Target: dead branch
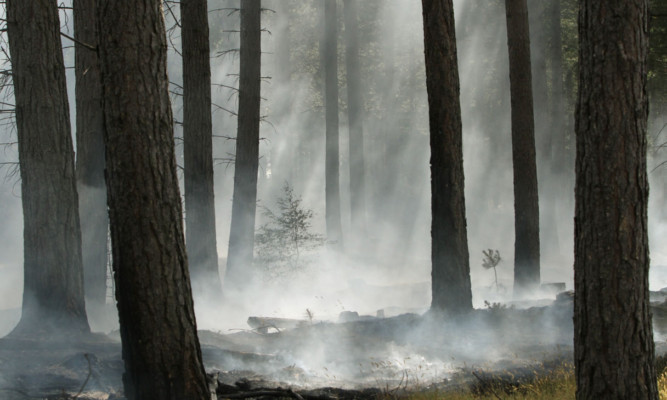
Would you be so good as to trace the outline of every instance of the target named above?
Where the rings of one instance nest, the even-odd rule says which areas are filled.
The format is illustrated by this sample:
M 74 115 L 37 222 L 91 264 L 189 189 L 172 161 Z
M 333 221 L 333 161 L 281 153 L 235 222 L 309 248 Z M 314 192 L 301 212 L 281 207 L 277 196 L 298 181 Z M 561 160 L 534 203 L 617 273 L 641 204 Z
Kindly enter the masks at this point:
M 63 32 L 60 32 L 60 35 L 68 39 L 73 42 L 82 46 L 92 51 L 97 51 L 97 47 L 83 42 L 78 40 L 71 36 Z
M 165 1 L 164 3 L 166 6 L 169 12 L 174 20 L 175 24 L 180 28 L 181 28 L 181 24 L 180 24 L 179 20 L 174 13 L 170 5 L 168 4 L 171 2 Z
M 230 399 L 242 399 L 262 397 L 272 397 L 281 398 L 288 397 L 299 400 L 304 400 L 304 397 L 290 389 L 277 388 L 272 390 L 262 390 L 262 389 L 254 391 L 242 392 L 231 394 L 225 394 L 220 396 L 221 398 Z
M 218 105 L 214 103 L 210 103 L 217 109 L 219 109 L 225 111 L 234 116 L 238 116 L 238 114 L 228 109 Z

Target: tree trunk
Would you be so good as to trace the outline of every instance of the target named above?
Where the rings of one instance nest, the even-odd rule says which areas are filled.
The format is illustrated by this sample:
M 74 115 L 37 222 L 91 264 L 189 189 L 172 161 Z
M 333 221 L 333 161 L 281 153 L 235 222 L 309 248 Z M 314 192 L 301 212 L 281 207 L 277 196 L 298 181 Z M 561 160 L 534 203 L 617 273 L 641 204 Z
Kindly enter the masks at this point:
M 183 73 L 183 96 L 184 181 L 186 220 L 186 242 L 192 282 L 195 295 L 203 299 L 216 299 L 221 292 L 216 241 L 212 143 L 211 80 L 207 0 L 180 0 L 181 17 Z
M 338 97 L 337 20 L 337 9 L 336 0 L 324 0 L 324 45 L 323 58 L 325 77 L 325 113 L 326 125 L 325 196 L 326 208 L 325 213 L 327 236 L 327 240 L 333 248 L 339 250 L 343 249 L 343 242 L 341 220 L 340 191 L 339 180 L 339 130 Z
M 79 43 L 75 43 L 75 83 L 77 152 L 76 159 L 77 187 L 79 196 L 79 209 L 81 222 L 85 296 L 90 310 L 97 314 L 106 305 L 108 251 L 107 247 L 108 227 L 107 197 L 104 172 L 105 166 L 105 154 L 103 138 L 103 127 L 102 89 L 99 60 L 97 52 L 83 45 L 97 46 L 99 38 L 96 16 L 96 0 L 73 0 L 74 28 L 75 37 Z
M 346 57 L 348 108 L 349 132 L 350 179 L 351 223 L 353 234 L 360 238 L 364 237 L 366 226 L 365 195 L 366 197 L 365 178 L 364 145 L 363 123 L 364 105 L 362 94 L 362 87 L 359 54 L 359 42 L 357 0 L 343 0 L 345 25 Z
M 459 314 L 472 311 L 472 299 L 465 209 L 460 96 L 454 16 L 452 0 L 422 0 L 423 11 L 426 81 L 429 109 L 431 160 L 432 244 L 432 297 L 431 310 L 441 313 Z
M 259 152 L 260 93 L 261 27 L 261 0 L 242 0 L 241 5 L 241 32 L 238 125 L 231 224 L 226 277 L 231 282 L 228 287 L 238 287 L 251 277 L 254 243 L 254 235 L 256 208 Z
M 85 308 L 81 248 L 81 238 L 73 152 L 64 66 L 61 46 L 57 2 L 53 0 L 8 0 L 7 5 L 7 26 L 15 97 L 24 226 L 24 289 L 21 321 L 11 334 L 19 335 L 47 333 L 52 335 L 54 331 L 89 332 Z
M 646 168 L 648 98 L 646 94 L 648 39 L 648 0 L 612 0 L 604 2 L 584 0 L 579 9 L 580 72 L 576 124 L 577 141 L 575 207 L 575 364 L 577 384 L 577 399 L 658 399 L 654 361 L 654 346 L 649 305 L 649 252 L 647 226 L 648 185 Z
M 549 55 L 551 67 L 551 82 L 550 123 L 551 129 L 554 135 L 551 150 L 551 167 L 553 171 L 557 176 L 561 176 L 566 169 L 566 164 L 565 149 L 567 144 L 565 128 L 564 96 L 563 81 L 562 29 L 561 28 L 561 0 L 551 0 L 551 5 L 548 16 L 550 32 L 549 51 Z
M 108 199 L 113 253 L 113 263 L 125 373 L 123 378 L 126 397 L 131 400 L 155 400 L 210 399 L 198 341 L 184 239 L 181 204 L 174 151 L 173 126 L 166 67 L 167 49 L 161 2 L 157 0 L 135 0 L 130 3 L 111 0 L 99 0 L 98 16 L 100 25 L 100 63 L 102 67 Z
M 535 126 L 536 148 L 539 152 L 540 159 L 545 165 L 549 165 L 552 142 L 552 137 L 548 123 L 548 93 L 547 74 L 546 53 L 548 49 L 546 27 L 543 23 L 545 11 L 545 0 L 527 0 L 530 37 L 531 80 Z M 548 170 L 540 171 L 541 176 Z
M 521 297 L 538 288 L 540 281 L 539 213 L 534 128 L 528 15 L 526 0 L 505 0 L 510 71 L 512 138 L 513 168 L 514 174 L 515 240 L 514 290 L 515 297 Z

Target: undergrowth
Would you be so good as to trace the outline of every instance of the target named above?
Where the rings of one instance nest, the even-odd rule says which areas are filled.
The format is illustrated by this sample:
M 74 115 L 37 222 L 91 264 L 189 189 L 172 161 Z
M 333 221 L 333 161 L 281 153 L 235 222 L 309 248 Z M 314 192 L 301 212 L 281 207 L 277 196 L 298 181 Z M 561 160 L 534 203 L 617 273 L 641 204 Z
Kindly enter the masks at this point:
M 565 400 L 575 399 L 576 385 L 574 367 L 571 363 L 564 363 L 547 374 L 539 376 L 528 381 L 519 383 L 503 379 L 495 379 L 483 381 L 477 381 L 473 384 L 465 385 L 458 389 L 426 389 L 400 395 L 387 395 L 385 400 L 528 400 Z M 660 356 L 656 361 L 656 371 L 658 371 L 658 384 L 659 396 L 661 400 L 667 400 L 667 356 Z

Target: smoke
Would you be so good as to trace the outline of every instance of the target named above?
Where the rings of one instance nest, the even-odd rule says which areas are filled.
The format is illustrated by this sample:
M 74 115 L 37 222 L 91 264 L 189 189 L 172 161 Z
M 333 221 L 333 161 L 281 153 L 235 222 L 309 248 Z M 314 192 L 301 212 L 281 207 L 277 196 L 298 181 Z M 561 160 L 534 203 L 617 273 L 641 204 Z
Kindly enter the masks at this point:
M 356 331 L 352 326 L 334 327 L 318 322 L 335 321 L 344 310 L 375 317 L 381 309 L 386 317 L 427 311 L 430 301 L 430 220 L 429 129 L 425 81 L 421 8 L 409 0 L 359 1 L 362 89 L 365 105 L 364 121 L 368 231 L 361 240 L 347 242 L 345 256 L 324 248 L 311 253 L 304 271 L 272 281 L 261 279 L 234 287 L 225 286 L 224 303 L 195 303 L 198 328 L 224 333 L 239 332 L 228 339 L 235 346 L 245 345 L 248 351 L 280 355 L 279 365 L 298 367 L 318 382 L 357 382 L 354 376 L 361 376 L 367 384 L 392 376 L 392 383 L 399 382 L 406 371 L 423 375 L 424 382 L 442 379 L 465 363 L 481 364 L 511 359 L 514 351 L 523 351 L 521 362 L 572 343 L 567 305 L 552 314 L 538 307 L 522 318 L 492 303 L 512 301 L 514 232 L 508 66 L 503 2 L 455 1 L 461 87 L 467 220 L 474 307 L 484 310 L 468 321 L 435 321 L 405 315 L 381 328 Z M 262 94 L 261 157 L 258 190 L 259 205 L 274 208 L 285 180 L 294 188 L 304 207 L 313 211 L 312 232 L 324 234 L 324 116 L 320 42 L 323 15 L 320 3 L 291 0 L 265 0 L 263 17 Z M 224 277 L 231 212 L 236 124 L 234 113 L 238 106 L 238 13 L 229 10 L 238 7 L 238 0 L 209 0 L 212 63 L 216 220 L 220 275 Z M 572 290 L 573 270 L 573 171 L 542 188 L 542 212 L 553 212 L 556 218 L 542 218 L 542 248 L 542 281 L 563 282 Z M 0 237 L 0 312 L 20 307 L 22 280 L 22 226 L 18 177 L 0 181 L 1 220 Z M 664 169 L 650 174 L 652 188 L 649 221 L 652 260 L 651 290 L 667 287 L 667 224 L 664 210 L 665 188 Z M 284 317 L 313 322 L 313 331 L 283 332 L 292 339 L 277 347 L 247 340 L 248 316 Z M 345 238 L 350 238 L 349 169 L 343 33 L 339 34 L 341 187 L 342 218 Z M 493 271 L 482 268 L 482 250 L 498 249 L 503 259 L 497 268 L 500 290 L 495 288 Z M 181 82 L 181 61 L 173 50 L 169 58 L 169 75 L 175 90 Z M 107 321 L 94 321 L 92 329 L 109 331 L 118 320 L 113 312 Z M 533 316 L 543 327 L 527 336 L 521 327 Z M 181 120 L 181 96 L 172 96 L 175 120 Z M 17 160 L 15 150 L 0 152 L 0 162 Z M 16 321 L 0 317 L 0 335 Z M 16 140 L 14 130 L 0 130 L 4 141 Z M 544 291 L 535 298 L 553 300 L 554 293 Z M 70 103 L 73 99 L 73 75 L 69 75 Z M 175 30 L 171 39 L 178 48 L 181 42 Z M 66 54 L 66 65 L 73 66 L 72 52 Z M 257 227 L 267 222 L 258 212 Z M 223 368 L 248 366 L 241 362 Z M 176 137 L 182 134 L 180 126 L 175 125 Z M 340 7 L 339 28 L 344 29 Z M 287 48 L 290 57 L 279 58 Z M 369 345 L 379 336 L 379 346 Z M 177 146 L 179 165 L 182 150 Z M 359 342 L 370 346 L 360 350 Z

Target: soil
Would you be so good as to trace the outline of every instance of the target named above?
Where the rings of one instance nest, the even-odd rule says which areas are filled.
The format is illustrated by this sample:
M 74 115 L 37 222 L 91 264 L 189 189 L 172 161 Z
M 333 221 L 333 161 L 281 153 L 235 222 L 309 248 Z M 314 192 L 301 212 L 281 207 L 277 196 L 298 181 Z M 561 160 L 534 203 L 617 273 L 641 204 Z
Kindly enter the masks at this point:
M 250 330 L 227 334 L 209 331 L 199 331 L 205 365 L 212 383 L 218 386 L 219 398 L 253 390 L 272 390 L 284 397 L 311 399 L 377 397 L 378 392 L 473 384 L 484 374 L 503 373 L 518 379 L 570 362 L 572 357 L 572 303 L 566 299 L 550 306 L 516 309 L 493 305 L 483 310 L 477 310 L 466 319 L 446 320 L 429 315 L 405 314 L 390 318 L 371 318 L 343 323 L 305 321 L 296 328 L 263 334 Z M 84 338 L 55 339 L 51 338 L 0 338 L 0 398 L 10 400 L 36 398 L 63 399 L 122 399 L 122 372 L 121 347 L 117 335 L 93 334 Z M 662 322 L 667 322 L 667 306 L 656 307 L 656 336 L 658 353 L 665 353 L 665 344 L 657 340 Z

